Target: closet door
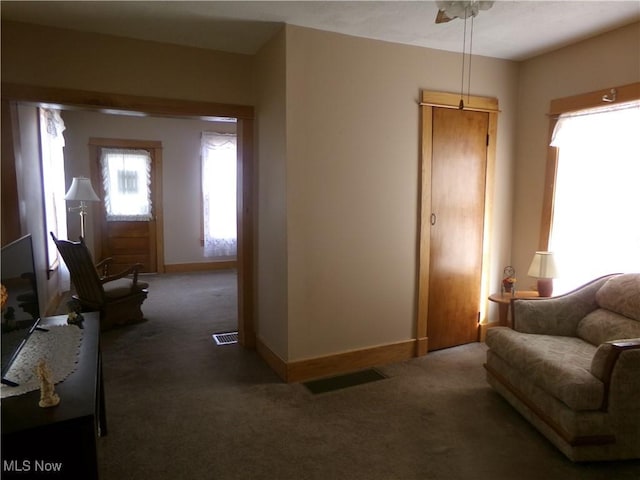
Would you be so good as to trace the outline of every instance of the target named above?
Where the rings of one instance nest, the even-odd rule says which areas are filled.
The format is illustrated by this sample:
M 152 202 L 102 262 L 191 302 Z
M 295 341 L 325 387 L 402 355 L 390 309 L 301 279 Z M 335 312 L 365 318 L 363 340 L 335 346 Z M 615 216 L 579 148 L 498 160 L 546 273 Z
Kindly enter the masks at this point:
M 434 107 L 432 130 L 430 246 L 429 292 L 427 334 L 429 339 L 429 349 L 434 350 L 477 341 L 481 296 L 485 194 L 489 113 L 483 112 Z

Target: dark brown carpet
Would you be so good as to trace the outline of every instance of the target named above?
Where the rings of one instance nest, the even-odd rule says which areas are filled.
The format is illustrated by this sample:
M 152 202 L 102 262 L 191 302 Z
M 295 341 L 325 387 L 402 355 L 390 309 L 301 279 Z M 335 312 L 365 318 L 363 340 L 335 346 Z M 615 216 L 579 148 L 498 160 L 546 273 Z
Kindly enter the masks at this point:
M 640 476 L 640 461 L 573 465 L 487 385 L 482 365 L 487 348 L 478 343 L 431 353 L 424 357 L 378 368 L 387 379 L 313 396 L 302 384 L 283 384 L 255 353 L 236 345 L 216 346 L 210 334 L 235 330 L 235 276 L 230 272 L 146 276 L 151 292 L 143 308 L 149 321 L 102 334 L 109 435 L 98 440 L 101 480 L 152 479 L 222 480 L 227 479 L 268 480 L 426 480 L 430 479 L 509 480 L 637 480 Z

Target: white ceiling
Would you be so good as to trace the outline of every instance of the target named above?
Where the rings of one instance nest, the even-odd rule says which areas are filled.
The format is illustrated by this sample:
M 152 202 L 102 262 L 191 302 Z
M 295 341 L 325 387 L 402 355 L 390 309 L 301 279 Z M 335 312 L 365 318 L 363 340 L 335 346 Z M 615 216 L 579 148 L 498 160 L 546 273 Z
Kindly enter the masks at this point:
M 176 44 L 248 54 L 253 54 L 285 23 L 356 36 L 458 52 L 462 49 L 464 22 L 459 19 L 443 24 L 434 24 L 438 8 L 434 1 L 236 1 L 132 1 L 118 2 L 84 1 L 57 2 L 1 1 L 1 14 L 4 19 Z M 482 11 L 474 20 L 473 53 L 503 59 L 522 60 L 640 20 L 640 0 L 608 1 L 515 1 L 497 0 L 490 10 Z

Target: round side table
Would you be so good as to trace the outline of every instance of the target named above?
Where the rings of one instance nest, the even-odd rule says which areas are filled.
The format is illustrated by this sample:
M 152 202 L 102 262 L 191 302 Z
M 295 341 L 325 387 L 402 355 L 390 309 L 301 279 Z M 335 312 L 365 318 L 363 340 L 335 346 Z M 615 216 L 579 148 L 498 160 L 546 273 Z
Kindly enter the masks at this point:
M 489 296 L 489 300 L 498 303 L 499 313 L 499 325 L 512 327 L 512 323 L 509 314 L 511 300 L 515 298 L 538 298 L 539 296 L 537 291 L 516 291 L 514 292 L 495 293 Z

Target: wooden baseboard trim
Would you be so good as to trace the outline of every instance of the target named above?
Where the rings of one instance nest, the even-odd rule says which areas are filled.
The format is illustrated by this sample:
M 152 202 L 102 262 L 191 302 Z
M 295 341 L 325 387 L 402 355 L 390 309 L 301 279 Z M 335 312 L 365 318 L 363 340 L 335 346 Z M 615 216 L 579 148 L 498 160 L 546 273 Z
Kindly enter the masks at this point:
M 415 357 L 416 351 L 416 340 L 410 340 L 401 342 L 369 348 L 357 350 L 321 357 L 293 362 L 288 364 L 288 382 L 299 382 L 348 372 L 409 359 Z
M 416 356 L 423 356 L 427 354 L 428 352 L 428 337 L 422 337 L 417 339 L 416 344 Z
M 287 382 L 287 363 L 283 360 L 268 347 L 264 343 L 260 337 L 256 337 L 256 350 L 258 353 L 272 370 L 284 381 Z
M 257 339 L 256 346 L 257 351 L 265 361 L 278 375 L 284 381 L 288 383 L 295 383 L 339 374 L 410 359 L 417 355 L 417 340 L 410 340 L 374 347 L 362 349 L 287 363 L 269 349 L 261 339 Z
M 233 261 L 208 262 L 175 264 L 165 264 L 164 269 L 166 273 L 181 273 L 199 271 L 221 270 L 226 269 L 233 269 L 237 268 L 237 263 L 234 259 Z

